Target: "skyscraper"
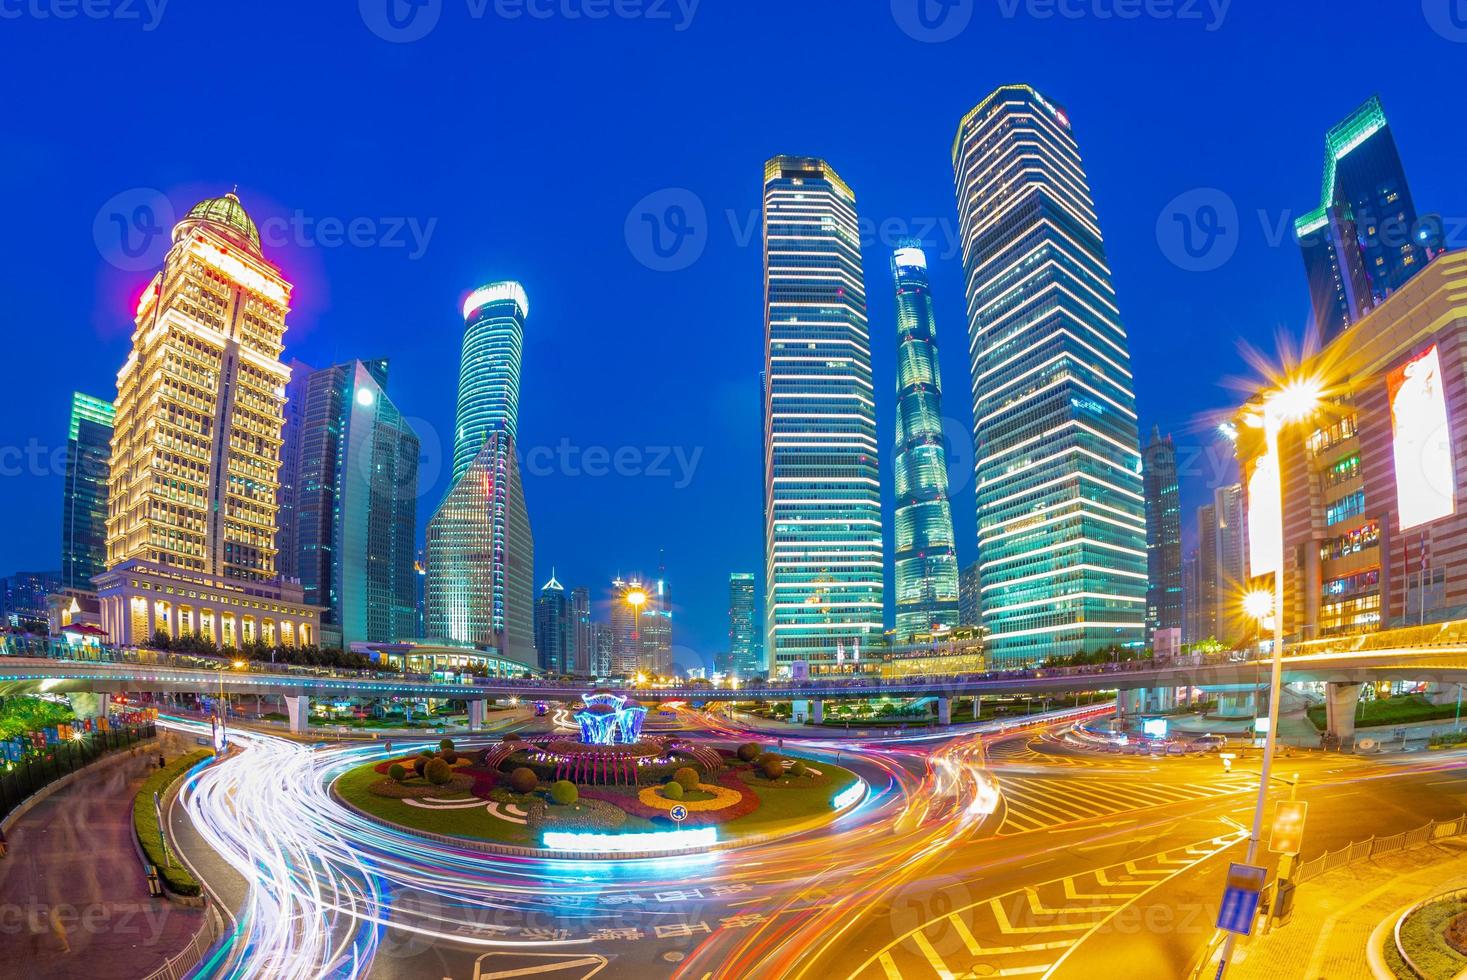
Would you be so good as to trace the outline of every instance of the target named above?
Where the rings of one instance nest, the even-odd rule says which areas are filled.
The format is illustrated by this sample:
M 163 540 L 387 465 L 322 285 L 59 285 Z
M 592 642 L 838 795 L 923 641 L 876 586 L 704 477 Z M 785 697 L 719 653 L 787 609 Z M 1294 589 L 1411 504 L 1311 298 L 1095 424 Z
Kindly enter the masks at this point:
M 609 677 L 614 673 L 612 668 L 615 645 L 615 631 L 610 625 L 593 621 L 590 625 L 589 633 L 590 665 L 590 675 L 599 678 Z
M 613 638 L 610 666 L 612 674 L 628 677 L 650 670 L 647 654 L 647 639 L 644 633 L 651 596 L 650 590 L 635 576 L 626 579 L 619 577 L 612 582 L 611 629 Z
M 1158 427 L 1154 427 L 1150 440 L 1143 450 L 1143 482 L 1145 501 L 1148 582 L 1146 616 L 1148 644 L 1158 629 L 1181 629 L 1184 624 L 1181 540 L 1180 497 L 1175 444 L 1170 436 L 1163 438 Z
M 975 560 L 962 568 L 960 572 L 959 589 L 959 621 L 962 626 L 976 627 L 982 625 L 981 599 L 980 562 Z
M 296 500 L 299 481 L 300 444 L 308 386 L 315 368 L 293 358 L 289 365 L 290 379 L 285 388 L 284 421 L 281 433 L 281 463 L 277 493 L 278 510 L 276 523 L 277 571 L 283 579 L 297 580 L 301 577 L 298 562 L 300 550 L 296 520 Z
M 1143 640 L 1147 575 L 1138 432 L 1126 335 L 1119 316 L 1097 218 L 1069 118 L 1062 109 L 1026 85 L 1000 87 L 962 119 L 952 148 L 963 249 L 971 359 L 982 614 L 993 664 L 1014 665 Z
M 660 565 L 658 576 L 651 584 L 648 591 L 648 602 L 644 610 L 642 626 L 643 646 L 643 669 L 658 676 L 669 676 L 673 673 L 672 652 L 673 615 L 670 585 L 667 580 L 664 567 Z
M 595 672 L 593 664 L 594 648 L 592 637 L 592 618 L 589 591 L 584 585 L 572 588 L 570 602 L 574 632 L 573 653 L 573 672 L 579 676 L 593 676 Z
M 535 644 L 541 670 L 553 675 L 573 672 L 573 658 L 576 625 L 572 614 L 571 604 L 563 587 L 556 578 L 552 569 L 552 576 L 542 587 L 535 603 L 535 620 L 534 624 Z
M 1206 504 L 1197 509 L 1198 536 L 1197 567 L 1198 588 L 1196 595 L 1196 642 L 1219 638 L 1218 601 L 1219 564 L 1218 557 L 1219 536 L 1218 529 L 1218 513 L 1215 504 Z
M 896 632 L 899 638 L 932 631 L 935 626 L 953 628 L 959 624 L 959 573 L 948 491 L 936 329 L 925 254 L 918 246 L 898 249 L 892 257 L 899 342 L 897 365 L 898 378 L 895 471 L 895 544 Z
M 1441 222 L 1434 215 L 1419 220 L 1392 132 L 1378 96 L 1374 96 L 1326 134 L 1325 165 L 1320 207 L 1295 222 L 1307 274 L 1316 324 L 1326 343 L 1353 324 L 1416 274 L 1442 246 Z
M 756 578 L 753 573 L 732 573 L 729 578 L 729 665 L 731 670 L 741 678 L 762 675 L 766 669 L 757 656 L 757 638 L 758 632 L 755 620 L 755 598 Z
M 475 290 L 464 304 L 465 333 L 462 351 L 455 438 L 453 484 L 427 526 L 424 630 L 430 637 L 495 647 L 502 656 L 530 666 L 535 662 L 533 631 L 533 542 L 514 448 L 523 330 L 529 307 L 525 289 L 517 282 L 497 282 Z
M 772 675 L 789 672 L 796 661 L 807 662 L 813 671 L 835 666 L 837 645 L 880 636 L 883 626 L 883 553 L 880 481 L 866 306 L 854 193 L 824 160 L 779 155 L 766 163 L 763 196 L 763 239 L 765 306 L 765 624 L 767 671 Z
M 352 642 L 388 642 L 417 636 L 415 564 L 417 488 L 420 440 L 386 393 L 388 362 L 354 360 L 311 373 L 304 395 L 294 464 L 293 543 L 298 552 L 291 558 L 309 602 L 324 607 L 321 620 L 322 644 L 349 647 Z
M 1183 563 L 1183 602 L 1184 606 L 1183 643 L 1189 645 L 1201 642 L 1208 638 L 1202 627 L 1202 613 L 1199 602 L 1201 589 L 1200 566 L 1200 554 L 1198 549 L 1194 549 L 1185 556 Z
M 261 252 L 258 230 L 234 193 L 197 203 L 174 227 L 168 256 L 137 304 L 132 350 L 119 373 L 109 478 L 107 570 L 96 578 L 104 626 L 115 643 L 144 643 L 154 634 L 196 633 L 223 646 L 315 644 L 319 612 L 304 602 L 300 587 L 276 579 L 277 495 L 285 389 L 290 371 L 281 361 L 291 286 Z
M 1244 492 L 1241 483 L 1215 489 L 1213 509 L 1217 539 L 1214 550 L 1214 583 L 1212 589 L 1215 606 L 1215 630 L 1218 640 L 1233 645 L 1250 635 L 1255 625 L 1242 609 L 1242 597 L 1247 581 L 1247 530 Z
M 106 527 L 110 449 L 115 412 L 111 403 L 74 391 L 71 406 L 62 511 L 61 584 L 65 588 L 92 589 L 91 577 L 105 570 L 106 562 Z

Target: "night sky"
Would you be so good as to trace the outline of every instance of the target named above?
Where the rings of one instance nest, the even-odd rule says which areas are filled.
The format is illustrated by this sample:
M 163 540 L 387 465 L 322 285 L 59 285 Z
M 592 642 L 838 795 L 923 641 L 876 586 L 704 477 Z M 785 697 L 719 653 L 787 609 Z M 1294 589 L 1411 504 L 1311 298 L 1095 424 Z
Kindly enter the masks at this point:
M 519 424 L 539 579 L 589 585 L 600 600 L 615 572 L 654 571 L 662 547 L 678 610 L 675 661 L 688 667 L 726 647 L 727 573 L 761 569 L 761 266 L 758 218 L 764 160 L 777 152 L 823 156 L 853 185 L 867 232 L 864 251 L 881 435 L 892 441 L 895 338 L 888 255 L 903 237 L 923 237 L 932 262 L 957 487 L 954 505 L 961 562 L 974 560 L 969 385 L 950 149 L 959 118 L 1000 83 L 1027 82 L 1067 108 L 1088 170 L 1131 343 L 1143 428 L 1174 432 L 1183 451 L 1185 519 L 1229 473 L 1204 420 L 1232 400 L 1226 380 L 1248 375 L 1239 342 L 1274 351 L 1278 334 L 1301 335 L 1309 303 L 1290 219 L 1318 204 L 1325 130 L 1378 91 L 1401 149 L 1418 210 L 1443 212 L 1458 248 L 1465 242 L 1463 78 L 1467 25 L 1449 17 L 1453 0 L 1235 0 L 985 0 L 954 0 L 946 20 L 917 17 L 916 0 L 704 0 L 617 0 L 527 0 L 458 0 L 430 0 L 414 19 L 388 20 L 385 1 L 216 3 L 88 0 L 103 17 L 60 19 L 68 0 L 0 4 L 5 133 L 0 163 L 8 232 L 0 241 L 9 334 L 6 408 L 0 434 L 0 572 L 57 568 L 62 480 L 49 452 L 64 445 L 72 389 L 111 398 L 132 330 L 131 309 L 164 245 L 145 229 L 233 187 L 267 236 L 266 253 L 296 285 L 286 355 L 319 366 L 352 357 L 389 357 L 393 400 L 417 422 L 426 452 L 418 534 L 446 489 L 462 326 L 458 305 L 475 284 L 519 278 L 530 295 Z

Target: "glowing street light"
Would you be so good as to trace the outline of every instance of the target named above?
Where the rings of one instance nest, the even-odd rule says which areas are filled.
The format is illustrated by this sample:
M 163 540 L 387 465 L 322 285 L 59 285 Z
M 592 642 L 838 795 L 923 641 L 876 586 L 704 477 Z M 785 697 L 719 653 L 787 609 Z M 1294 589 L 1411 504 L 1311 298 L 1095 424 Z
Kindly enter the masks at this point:
M 1243 597 L 1243 607 L 1246 614 L 1251 618 L 1257 620 L 1261 623 L 1272 617 L 1274 608 L 1274 596 L 1266 590 L 1256 590 L 1248 593 Z

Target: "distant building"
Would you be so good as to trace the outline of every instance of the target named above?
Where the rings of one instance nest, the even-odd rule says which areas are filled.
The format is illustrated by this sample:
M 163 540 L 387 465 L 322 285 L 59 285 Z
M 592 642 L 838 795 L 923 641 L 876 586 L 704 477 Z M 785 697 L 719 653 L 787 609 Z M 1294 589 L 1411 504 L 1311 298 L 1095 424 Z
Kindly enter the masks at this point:
M 976 627 L 982 625 L 980 562 L 974 561 L 961 569 L 959 588 L 959 621 L 961 626 Z
M 104 571 L 107 556 L 106 539 L 109 463 L 115 413 L 112 403 L 77 392 L 72 395 L 62 508 L 61 585 L 67 588 L 92 589 L 92 576 Z
M 1148 579 L 1147 606 L 1147 640 L 1150 645 L 1157 630 L 1181 629 L 1183 622 L 1183 596 L 1181 538 L 1181 508 L 1175 444 L 1170 436 L 1163 438 L 1155 426 L 1149 442 L 1143 449 L 1143 480 L 1147 533 Z
M 294 358 L 289 364 L 290 379 L 285 388 L 284 421 L 281 432 L 280 471 L 277 492 L 277 529 L 276 533 L 277 571 L 282 578 L 297 581 L 300 577 L 299 561 L 300 547 L 297 535 L 296 512 L 299 475 L 301 436 L 311 375 L 316 369 Z
M 939 634 L 918 635 L 908 638 L 890 637 L 885 645 L 863 653 L 863 664 L 858 666 L 863 672 L 874 669 L 884 677 L 899 678 L 981 673 L 988 669 L 983 630 L 963 627 Z
M 666 577 L 665 568 L 660 566 L 657 579 L 649 586 L 649 600 L 643 614 L 642 632 L 643 636 L 643 669 L 657 676 L 671 676 L 673 669 L 672 656 L 673 614 L 670 585 Z
M 292 560 L 308 602 L 322 607 L 322 646 L 348 647 L 356 642 L 388 642 L 418 635 L 415 565 L 420 439 L 387 394 L 388 369 L 386 360 L 353 360 L 310 373 L 303 398 L 293 471 L 296 491 L 289 504 L 294 523 L 289 542 L 298 550 Z
M 573 662 L 575 627 L 570 601 L 563 587 L 556 579 L 552 569 L 552 576 L 541 588 L 535 604 L 535 645 L 541 670 L 550 675 L 571 673 L 574 668 Z
M 1185 556 L 1183 563 L 1183 593 L 1184 605 L 1183 628 L 1183 644 L 1190 644 L 1200 643 L 1208 637 L 1202 630 L 1200 611 L 1200 557 L 1198 549 L 1194 549 Z
M 764 676 L 767 671 L 758 650 L 758 625 L 756 619 L 756 577 L 754 573 L 732 573 L 729 578 L 729 639 L 728 664 L 721 670 L 734 673 L 742 677 Z
M 617 676 L 632 677 L 647 670 L 643 633 L 646 611 L 650 598 L 650 590 L 636 577 L 625 579 L 619 577 L 612 582 L 611 628 L 613 641 L 610 663 L 610 673 Z
M 592 621 L 588 632 L 590 675 L 599 678 L 606 678 L 613 675 L 612 667 L 615 647 L 615 631 L 611 625 Z
M 60 588 L 60 572 L 18 572 L 0 580 L 0 619 L 7 628 L 27 630 L 42 633 L 48 632 L 48 597 Z
M 574 634 L 571 672 L 579 676 L 591 676 L 595 674 L 593 663 L 594 655 L 594 647 L 592 637 L 592 617 L 589 590 L 582 585 L 572 589 L 570 596 L 570 603 Z

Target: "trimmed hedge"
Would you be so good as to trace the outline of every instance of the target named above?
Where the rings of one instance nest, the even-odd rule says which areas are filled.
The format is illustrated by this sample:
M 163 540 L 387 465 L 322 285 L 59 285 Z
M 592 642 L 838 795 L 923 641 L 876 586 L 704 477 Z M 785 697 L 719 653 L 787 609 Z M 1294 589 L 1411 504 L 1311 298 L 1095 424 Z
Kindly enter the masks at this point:
M 566 806 L 577 803 L 579 796 L 578 789 L 573 782 L 566 780 L 559 780 L 552 784 L 549 791 L 550 798 L 558 805 Z
M 198 763 L 212 756 L 212 750 L 200 749 L 179 757 L 147 778 L 136 793 L 133 804 L 133 819 L 134 831 L 148 861 L 159 868 L 159 874 L 169 891 L 182 896 L 197 896 L 202 893 L 200 884 L 177 859 L 173 848 L 169 847 L 169 855 L 174 858 L 173 866 L 165 866 L 163 844 L 153 803 L 153 796 L 155 792 L 162 798 L 173 782 Z

